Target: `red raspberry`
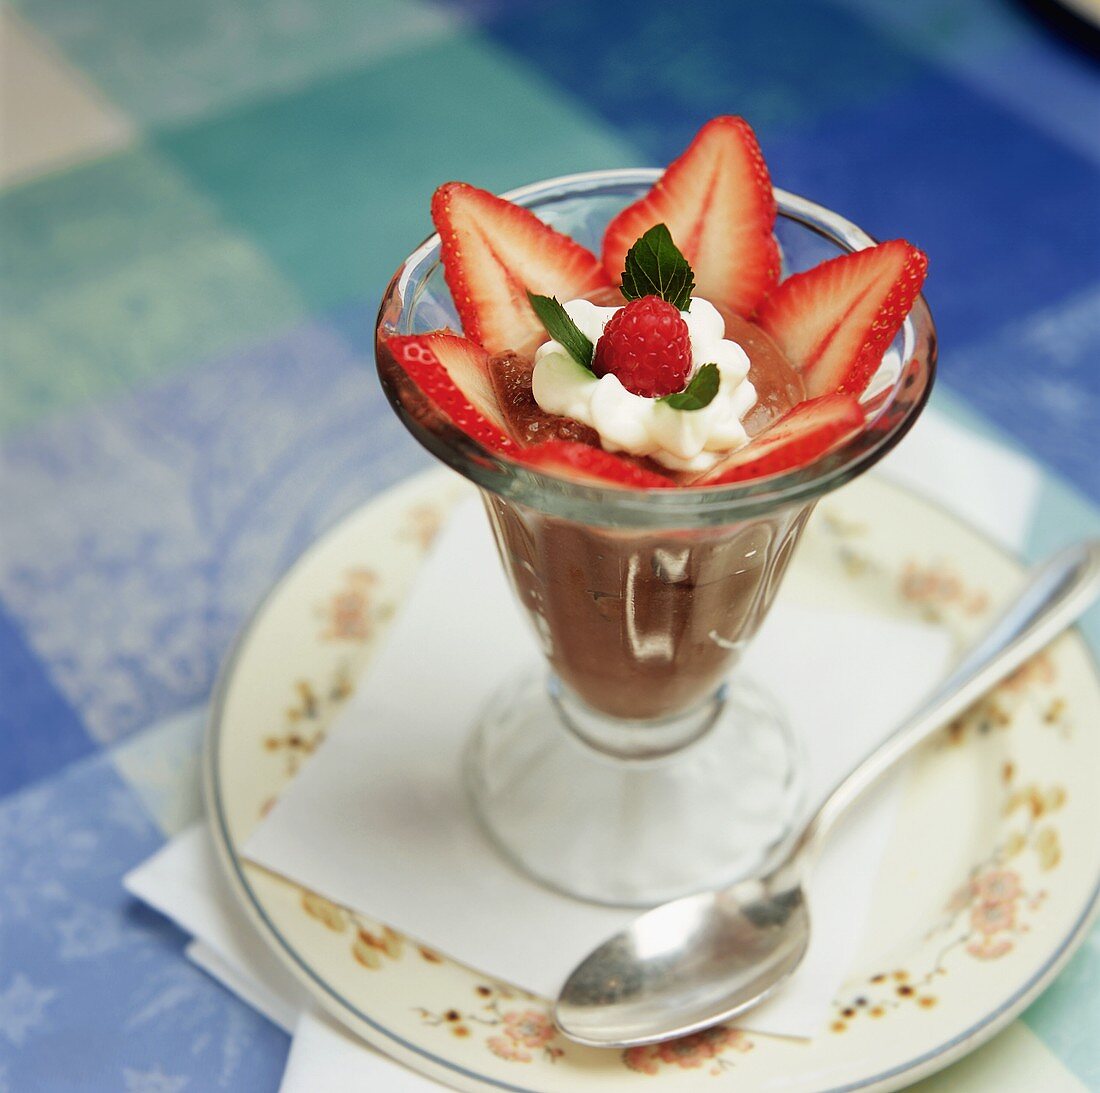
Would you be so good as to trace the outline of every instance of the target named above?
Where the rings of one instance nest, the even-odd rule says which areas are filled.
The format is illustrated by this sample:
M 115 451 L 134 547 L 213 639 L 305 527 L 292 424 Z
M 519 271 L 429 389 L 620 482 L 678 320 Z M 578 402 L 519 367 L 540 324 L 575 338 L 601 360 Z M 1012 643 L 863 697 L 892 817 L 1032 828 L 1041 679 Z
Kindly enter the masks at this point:
M 612 316 L 597 344 L 592 368 L 597 376 L 613 373 L 628 391 L 647 397 L 657 397 L 676 393 L 684 388 L 691 367 L 691 351 L 688 327 L 678 310 L 671 304 L 657 296 L 650 295 L 629 302 Z

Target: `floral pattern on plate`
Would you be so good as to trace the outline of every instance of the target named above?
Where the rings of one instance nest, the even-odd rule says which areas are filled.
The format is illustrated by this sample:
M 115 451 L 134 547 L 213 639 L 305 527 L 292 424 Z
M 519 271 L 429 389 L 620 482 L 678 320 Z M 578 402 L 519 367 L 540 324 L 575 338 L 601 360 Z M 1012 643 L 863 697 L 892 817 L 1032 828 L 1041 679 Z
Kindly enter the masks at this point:
M 942 917 L 925 933 L 926 950 L 932 958 L 920 975 L 904 968 L 877 973 L 834 1004 L 834 1016 L 829 1029 L 834 1033 L 844 1033 L 855 1018 L 878 1019 L 910 1002 L 926 1010 L 935 1006 L 946 987 L 941 981 L 959 957 L 986 961 L 1000 959 L 1012 953 L 1019 939 L 1030 932 L 1049 895 L 1041 876 L 1058 867 L 1061 857 L 1059 830 L 1050 817 L 1066 805 L 1066 791 L 1060 784 L 1016 786 L 1016 765 L 1006 761 L 1000 774 L 1005 785 L 1003 814 L 1015 820 L 990 856 L 977 864 L 944 904 Z M 949 727 L 947 739 L 954 745 L 960 738 Z M 1009 690 L 1019 691 L 1018 680 L 1008 682 Z

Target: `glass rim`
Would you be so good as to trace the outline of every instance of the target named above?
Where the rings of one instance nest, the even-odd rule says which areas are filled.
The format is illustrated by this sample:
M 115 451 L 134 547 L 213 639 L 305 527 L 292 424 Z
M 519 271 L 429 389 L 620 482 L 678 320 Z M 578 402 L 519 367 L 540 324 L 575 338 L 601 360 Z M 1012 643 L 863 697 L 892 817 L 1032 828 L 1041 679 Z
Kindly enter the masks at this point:
M 761 514 L 786 505 L 809 503 L 865 472 L 892 449 L 910 429 L 929 398 L 936 373 L 936 334 L 931 312 L 922 293 L 902 325 L 902 367 L 892 387 L 862 400 L 869 424 L 825 457 L 774 475 L 716 487 L 629 488 L 583 483 L 538 469 L 489 450 L 446 419 L 430 426 L 407 410 L 383 373 L 381 383 L 394 409 L 416 439 L 444 463 L 479 486 L 501 496 L 570 519 L 615 526 L 688 527 L 730 522 Z M 391 334 L 413 333 L 409 320 L 416 307 L 417 287 L 440 262 L 441 236 L 433 232 L 401 264 L 384 294 L 376 325 L 376 344 Z M 664 171 L 659 168 L 625 168 L 576 173 L 535 182 L 505 192 L 501 197 L 528 207 L 541 199 L 579 197 L 595 190 L 653 184 Z M 878 241 L 854 223 L 814 201 L 774 186 L 779 218 L 794 222 L 850 252 L 873 246 Z M 388 324 L 387 314 L 398 301 L 398 321 Z

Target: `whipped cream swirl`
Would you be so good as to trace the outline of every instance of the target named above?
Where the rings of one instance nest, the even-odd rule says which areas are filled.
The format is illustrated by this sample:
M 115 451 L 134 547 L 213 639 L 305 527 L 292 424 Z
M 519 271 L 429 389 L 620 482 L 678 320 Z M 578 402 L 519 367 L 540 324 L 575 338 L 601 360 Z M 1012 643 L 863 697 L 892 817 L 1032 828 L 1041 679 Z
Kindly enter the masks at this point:
M 693 297 L 682 316 L 688 326 L 692 355 L 690 378 L 707 362 L 717 364 L 720 388 L 710 404 L 698 410 L 676 410 L 663 401 L 631 393 L 613 373 L 597 378 L 578 364 L 558 341 L 550 340 L 536 350 L 532 384 L 533 397 L 543 412 L 569 417 L 593 428 L 598 433 L 603 449 L 650 457 L 668 469 L 698 473 L 712 468 L 725 454 L 749 443 L 742 419 L 758 400 L 755 388 L 747 378 L 750 361 L 740 344 L 724 338 L 725 324 L 719 312 L 707 300 Z M 580 298 L 563 304 L 576 326 L 595 344 L 618 307 L 600 307 Z

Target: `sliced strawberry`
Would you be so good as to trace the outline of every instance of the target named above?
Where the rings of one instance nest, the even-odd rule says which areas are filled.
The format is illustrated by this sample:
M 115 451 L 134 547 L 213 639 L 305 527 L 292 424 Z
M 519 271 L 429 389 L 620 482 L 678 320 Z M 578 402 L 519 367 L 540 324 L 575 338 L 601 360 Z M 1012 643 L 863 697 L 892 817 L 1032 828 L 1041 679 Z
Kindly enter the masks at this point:
M 534 467 L 572 479 L 599 485 L 609 484 L 641 489 L 674 487 L 675 483 L 668 477 L 646 469 L 638 464 L 599 448 L 572 441 L 551 440 L 525 450 L 519 458 Z
M 528 354 L 548 337 L 528 301 L 527 292 L 558 297 L 561 301 L 577 298 L 609 285 L 597 258 L 585 248 L 543 223 L 528 210 L 465 183 L 449 182 L 440 187 L 432 197 L 431 216 L 441 237 L 445 277 L 467 336 L 494 354 L 510 350 Z
M 494 394 L 488 366 L 488 355 L 481 347 L 466 339 L 445 331 L 437 331 L 428 334 L 390 337 L 384 342 L 387 349 L 429 400 L 462 430 L 492 451 L 514 454 L 520 449 L 511 436 Z
M 864 426 L 865 416 L 855 395 L 831 394 L 813 400 L 800 403 L 746 446 L 730 455 L 692 485 L 710 487 L 779 473 L 808 463 L 834 449 Z
M 602 259 L 606 273 L 617 284 L 623 272 L 626 253 L 643 233 L 663 221 L 695 273 L 695 294 L 749 317 L 779 278 L 780 260 L 773 230 L 777 209 L 767 168 L 752 128 L 741 117 L 719 116 L 704 125 L 685 152 L 673 162 L 646 196 L 622 211 L 609 223 L 604 239 Z
M 927 271 L 927 256 L 904 240 L 893 240 L 855 253 L 843 255 L 785 280 L 764 303 L 758 314 L 759 325 L 770 334 L 793 365 L 802 372 L 807 397 L 812 398 L 836 391 L 860 395 L 866 388 L 919 293 Z

